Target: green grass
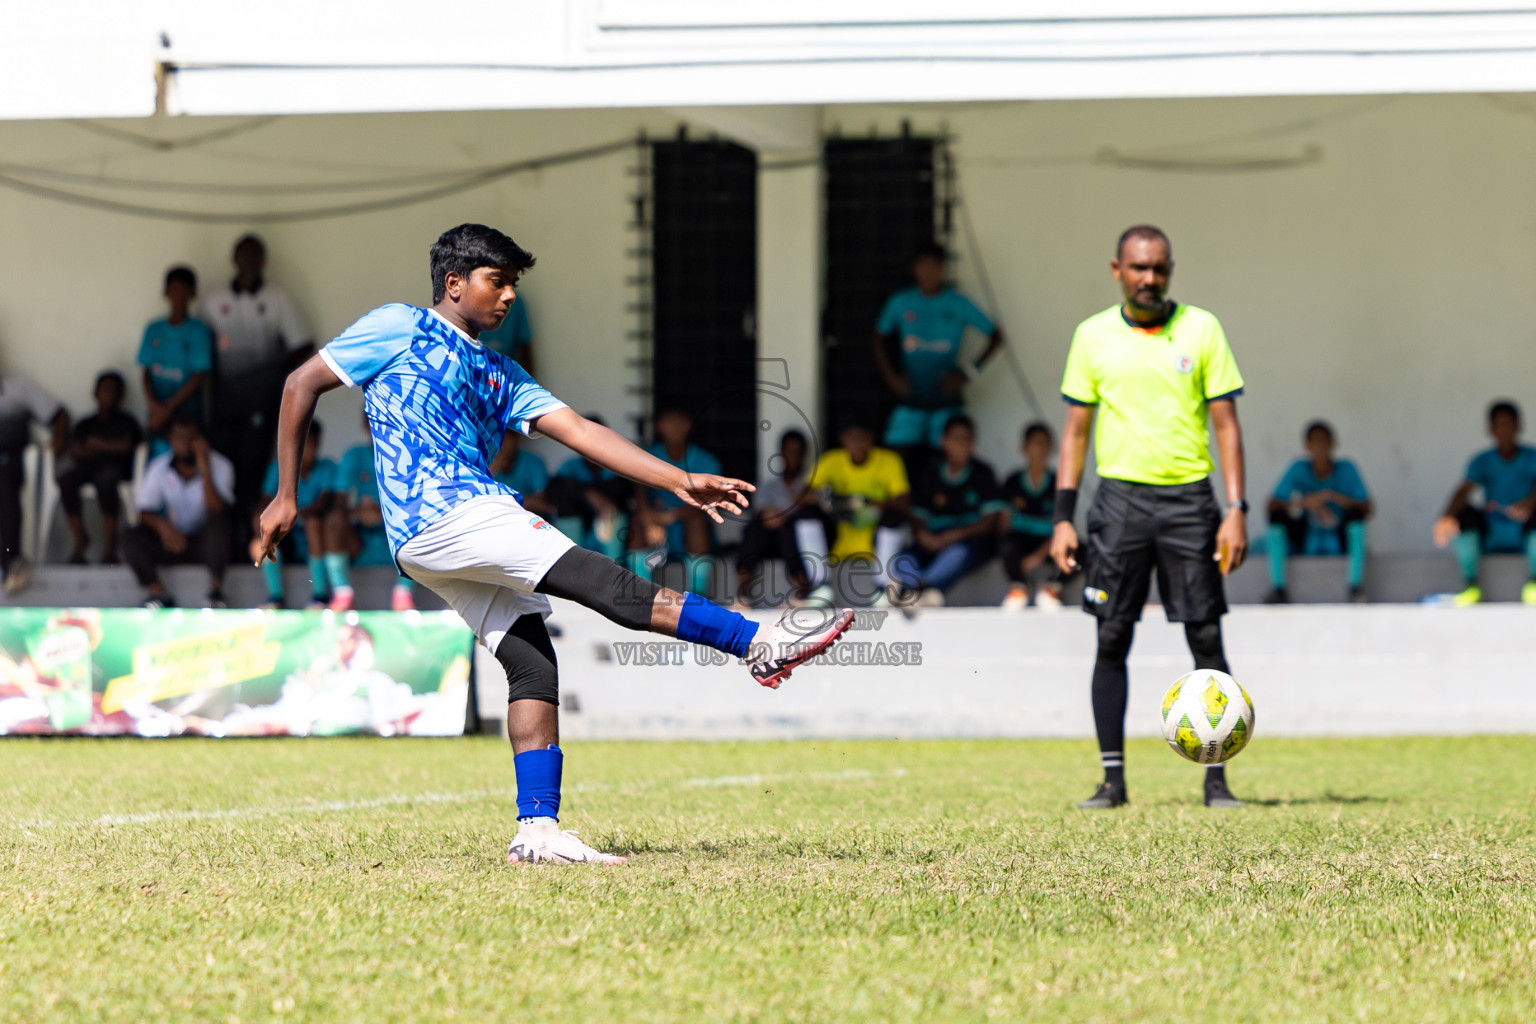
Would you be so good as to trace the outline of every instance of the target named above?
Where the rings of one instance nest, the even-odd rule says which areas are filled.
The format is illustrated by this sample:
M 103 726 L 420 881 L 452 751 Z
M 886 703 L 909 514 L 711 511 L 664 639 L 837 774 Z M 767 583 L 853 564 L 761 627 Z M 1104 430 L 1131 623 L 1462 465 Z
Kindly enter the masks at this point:
M 1071 811 L 1096 781 L 1092 745 L 1079 742 L 846 742 L 735 744 L 570 744 L 565 821 L 598 845 L 632 853 L 628 868 L 507 868 L 501 858 L 514 826 L 509 753 L 496 741 L 3 741 L 0 749 L 0 1020 L 631 1021 L 1530 1021 L 1536 1009 L 1536 852 L 1532 804 L 1536 738 L 1285 741 L 1260 739 L 1233 768 L 1234 789 L 1256 802 L 1241 812 L 1209 812 L 1197 804 L 1199 773 L 1157 743 L 1130 744 L 1131 808 L 1104 814 Z M 167 817 L 157 812 L 225 809 L 235 816 Z M 144 816 L 106 825 L 99 815 Z

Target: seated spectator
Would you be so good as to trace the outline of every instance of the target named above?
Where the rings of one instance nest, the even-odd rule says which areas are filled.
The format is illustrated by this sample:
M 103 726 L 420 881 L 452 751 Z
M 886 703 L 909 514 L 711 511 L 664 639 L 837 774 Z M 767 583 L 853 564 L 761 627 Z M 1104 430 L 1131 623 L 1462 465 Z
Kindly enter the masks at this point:
M 116 565 L 118 560 L 119 517 L 121 509 L 120 484 L 132 478 L 135 450 L 143 437 L 138 421 L 120 409 L 125 390 L 124 378 L 114 370 L 98 376 L 95 389 L 98 412 L 76 423 L 65 458 L 60 461 L 57 477 L 61 504 L 65 512 L 72 540 L 69 564 L 85 564 L 88 539 L 82 516 L 83 504 L 81 494 L 83 486 L 90 483 L 95 489 L 103 523 L 102 565 Z
M 166 273 L 164 295 L 170 307 L 168 318 L 154 321 L 146 326 L 138 355 L 148 409 L 147 427 L 151 440 L 151 457 L 157 456 L 167 451 L 165 432 L 172 421 L 183 413 L 196 415 L 201 422 L 204 415 L 204 388 L 212 366 L 213 342 L 211 329 L 202 321 L 190 316 L 189 310 L 198 290 L 195 272 L 186 266 L 175 266 Z
M 900 607 L 943 605 L 946 592 L 961 578 L 993 558 L 1003 510 L 994 473 L 989 465 L 973 457 L 975 427 L 969 416 L 957 413 L 947 422 L 940 440 L 941 456 L 933 461 L 914 487 L 912 501 L 913 541 L 896 556 L 891 567 L 892 582 L 886 594 L 891 603 Z
M 737 558 L 738 584 L 738 604 L 749 605 L 763 594 L 753 592 L 753 581 L 757 570 L 766 559 L 776 557 L 784 560 L 799 602 L 810 601 L 813 585 L 825 591 L 819 596 L 824 604 L 833 604 L 831 590 L 824 587 L 828 529 L 826 514 L 815 504 L 806 500 L 807 486 L 805 477 L 807 446 L 805 435 L 792 429 L 781 436 L 778 454 L 769 461 L 772 474 L 750 498 L 749 514 L 756 513 L 745 526 Z M 770 600 L 769 604 L 779 604 L 782 600 Z M 802 558 L 803 549 L 811 558 Z
M 550 479 L 544 461 L 537 454 L 522 447 L 522 433 L 516 430 L 510 430 L 505 433 L 501 447 L 488 467 L 493 479 L 518 493 L 520 502 L 526 509 L 546 517 L 551 514 L 551 507 L 544 494 Z
M 23 524 L 21 493 L 24 483 L 24 452 L 31 440 L 33 422 L 48 424 L 52 427 L 52 449 L 56 457 L 63 454 L 69 431 L 69 415 L 60 402 L 24 377 L 16 374 L 0 373 L 0 572 L 3 576 L 5 595 L 13 595 L 25 587 L 30 575 L 30 566 L 20 553 Z
M 574 455 L 561 464 L 545 489 L 556 527 L 582 547 L 601 553 L 616 561 L 622 560 L 629 543 L 628 525 L 633 489 L 628 481 L 579 455 Z M 593 422 L 606 425 L 600 416 L 594 413 L 585 417 Z
M 1348 554 L 1348 582 L 1350 601 L 1361 602 L 1366 550 L 1366 519 L 1372 514 L 1372 505 L 1364 480 L 1350 459 L 1335 459 L 1336 439 L 1332 426 L 1321 420 L 1309 423 L 1303 434 L 1308 457 L 1296 460 L 1281 478 L 1268 505 L 1269 524 L 1267 538 L 1273 589 L 1266 603 L 1287 603 L 1287 556 L 1328 556 Z
M 376 473 L 372 441 L 348 449 L 338 462 L 332 488 L 330 509 L 326 516 L 324 565 L 332 596 L 329 607 L 335 612 L 352 610 L 355 594 L 350 575 L 349 567 L 396 567 L 386 538 Z M 391 609 L 397 611 L 414 610 L 414 580 L 399 575 L 392 590 Z M 368 420 L 363 416 L 364 431 L 369 432 Z
M 973 301 L 946 283 L 948 252 L 936 241 L 923 246 L 912 260 L 913 286 L 890 296 L 877 320 L 874 350 L 877 367 L 898 404 L 893 410 L 882 443 L 902 455 L 911 478 L 922 472 L 937 446 L 943 429 L 952 415 L 963 412 L 963 392 L 968 381 L 1004 344 L 1003 334 Z M 961 362 L 962 346 L 968 326 L 989 337 L 987 346 L 971 367 Z M 892 345 L 899 353 L 899 367 L 890 355 Z
M 850 421 L 839 430 L 840 447 L 826 452 L 817 460 L 808 487 L 818 494 L 838 526 L 830 555 L 833 565 L 858 559 L 874 562 L 873 581 L 882 593 L 890 582 L 889 567 L 901 545 L 901 527 L 906 520 L 909 506 L 909 483 L 902 458 L 894 451 L 874 446 L 874 431 L 864 422 Z
M 1026 465 L 1005 479 L 1001 489 L 1001 498 L 1008 506 L 1008 515 L 1002 518 L 1001 558 L 1011 586 L 1001 605 L 1006 609 L 1023 609 L 1034 599 L 1035 606 L 1045 611 L 1060 608 L 1061 577 L 1048 555 L 1054 527 L 1056 476 L 1050 465 L 1053 446 L 1052 432 L 1044 422 L 1034 422 L 1024 428 L 1021 445 Z M 1043 576 L 1032 594 L 1030 587 L 1031 577 Z
M 170 450 L 149 462 L 137 493 L 140 523 L 128 531 L 124 539 L 124 558 L 147 593 L 144 608 L 174 607 L 176 603 L 159 578 L 160 565 L 201 562 L 209 571 L 208 607 L 226 608 L 221 585 L 230 555 L 232 532 L 231 508 L 234 494 L 234 468 L 228 459 L 212 450 L 195 415 L 184 413 L 172 423 L 167 435 Z
M 1452 600 L 1457 606 L 1481 602 L 1482 594 L 1478 581 L 1481 556 L 1486 553 L 1523 552 L 1529 563 L 1531 578 L 1521 592 L 1525 604 L 1536 604 L 1536 521 L 1532 514 L 1536 507 L 1536 450 L 1518 443 L 1521 427 L 1520 411 L 1512 401 L 1497 401 L 1488 410 L 1488 429 L 1496 445 L 1472 458 L 1464 479 L 1434 527 L 1435 543 L 1442 548 L 1453 544 L 1465 586 Z
M 674 493 L 646 487 L 638 496 L 637 519 L 639 527 L 632 539 L 630 569 L 648 580 L 664 561 L 681 560 L 686 564 L 687 591 L 704 596 L 708 595 L 715 565 L 716 539 L 711 521 L 701 509 L 687 504 Z M 657 441 L 646 449 L 652 455 L 687 472 L 719 474 L 722 468 L 716 456 L 691 443 L 692 416 L 682 409 L 672 408 L 658 412 L 655 422 Z
M 324 556 L 326 550 L 324 531 L 326 516 L 335 487 L 336 466 L 333 462 L 320 456 L 322 428 L 319 420 L 312 420 L 302 454 L 296 499 L 299 515 L 293 530 L 269 560 L 261 562 L 261 569 L 268 587 L 268 599 L 262 607 L 268 610 L 278 610 L 285 606 L 284 582 L 282 576 L 283 546 L 291 546 L 291 556 L 306 561 L 310 572 L 312 595 L 308 610 L 325 608 L 331 598 Z M 252 522 L 252 538 L 260 536 L 259 516 L 276 494 L 279 482 L 279 465 L 275 457 L 269 465 Z M 258 540 L 252 539 L 250 551 L 252 561 L 259 560 L 261 553 Z

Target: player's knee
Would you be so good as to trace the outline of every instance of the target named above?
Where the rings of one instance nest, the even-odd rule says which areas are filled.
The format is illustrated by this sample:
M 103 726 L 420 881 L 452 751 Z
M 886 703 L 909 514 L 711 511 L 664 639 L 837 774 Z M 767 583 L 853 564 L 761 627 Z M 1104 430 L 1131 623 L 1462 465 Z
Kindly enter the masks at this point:
M 1097 657 L 1103 660 L 1117 662 L 1125 660 L 1129 653 L 1134 634 L 1135 625 L 1133 622 L 1114 620 L 1100 620 L 1098 626 L 1098 644 Z
M 497 648 L 496 655 L 506 674 L 508 689 L 508 703 L 530 699 L 558 705 L 558 671 L 555 663 L 542 655 L 530 645 L 508 635 Z
M 601 554 L 581 548 L 571 548 L 547 572 L 536 588 L 538 592 L 574 601 L 599 612 L 611 621 L 633 630 L 650 629 L 655 598 L 662 588 Z

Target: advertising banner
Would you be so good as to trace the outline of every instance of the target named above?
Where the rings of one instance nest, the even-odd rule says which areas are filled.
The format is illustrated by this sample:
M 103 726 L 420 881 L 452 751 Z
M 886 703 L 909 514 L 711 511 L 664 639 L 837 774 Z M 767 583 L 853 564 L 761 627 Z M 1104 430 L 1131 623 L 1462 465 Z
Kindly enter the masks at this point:
M 183 609 L 0 609 L 0 734 L 132 735 L 137 736 L 381 735 L 450 736 L 465 732 L 473 636 L 453 612 L 323 612 Z

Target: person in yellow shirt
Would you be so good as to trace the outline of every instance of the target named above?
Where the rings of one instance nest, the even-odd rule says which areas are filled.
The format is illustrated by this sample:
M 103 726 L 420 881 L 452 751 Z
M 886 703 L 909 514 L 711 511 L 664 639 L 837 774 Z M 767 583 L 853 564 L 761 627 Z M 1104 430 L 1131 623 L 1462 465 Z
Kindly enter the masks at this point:
M 874 560 L 871 581 L 876 589 L 862 598 L 874 597 L 890 584 L 888 568 L 901 546 L 900 525 L 904 522 L 909 506 L 909 484 L 903 461 L 895 451 L 874 446 L 874 431 L 863 422 L 849 421 L 839 432 L 840 448 L 828 450 L 817 461 L 807 484 L 808 495 L 818 495 L 837 520 L 837 532 L 832 545 L 831 560 L 834 564 L 854 559 Z
M 1114 808 L 1127 802 L 1123 762 L 1124 721 L 1128 691 L 1127 657 L 1155 570 L 1168 620 L 1183 623 L 1196 667 L 1228 672 L 1219 619 L 1227 611 L 1222 578 L 1246 556 L 1247 536 L 1243 450 L 1235 400 L 1245 387 L 1219 321 L 1210 312 L 1166 298 L 1173 265 L 1169 238 L 1157 227 L 1140 224 L 1122 233 L 1110 267 L 1125 301 L 1080 323 L 1069 349 L 1061 391 L 1069 409 L 1060 447 L 1052 558 L 1064 573 L 1086 562 L 1084 609 L 1098 618 L 1098 641 L 1091 695 L 1105 781 L 1080 809 Z M 1074 526 L 1077 491 L 1095 418 L 1096 465 L 1102 481 L 1088 515 L 1085 553 Z M 1207 768 L 1203 791 L 1207 807 L 1239 807 L 1220 765 Z M 1214 428 L 1225 484 L 1227 511 L 1220 511 L 1209 478 L 1212 468 L 1208 421 Z

